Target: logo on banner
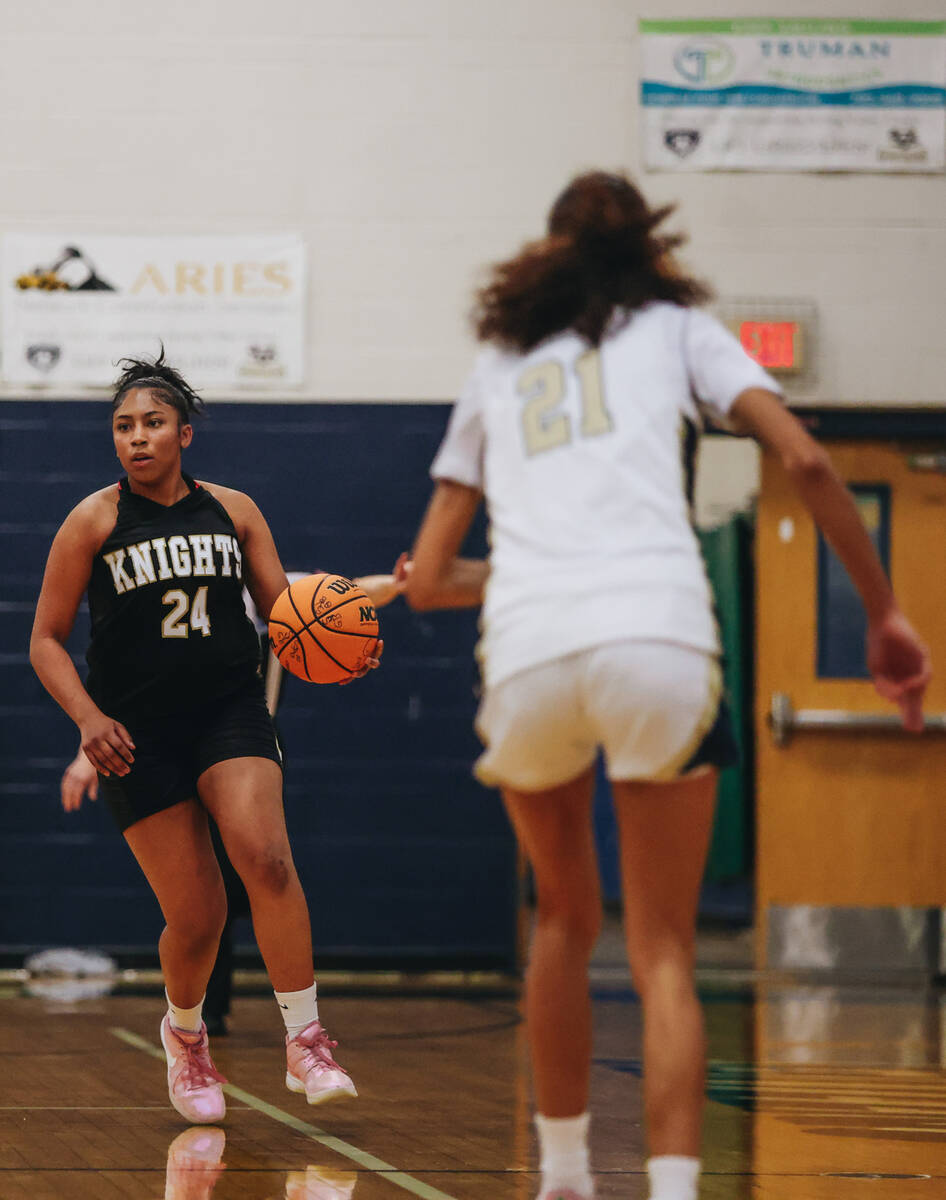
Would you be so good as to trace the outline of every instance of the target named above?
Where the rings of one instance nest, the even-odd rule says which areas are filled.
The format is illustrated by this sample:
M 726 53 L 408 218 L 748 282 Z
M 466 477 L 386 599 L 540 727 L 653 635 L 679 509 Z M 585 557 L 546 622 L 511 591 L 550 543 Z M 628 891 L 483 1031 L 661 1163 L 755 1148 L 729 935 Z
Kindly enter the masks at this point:
M 680 158 L 684 158 L 688 156 L 696 149 L 699 144 L 701 136 L 699 131 L 694 129 L 676 129 L 664 131 L 664 141 L 667 147 Z
M 900 150 L 906 150 L 911 149 L 918 144 L 918 138 L 915 128 L 903 129 L 889 129 L 889 137 Z
M 57 345 L 48 343 L 38 343 L 28 346 L 26 353 L 26 359 L 32 367 L 41 372 L 47 373 L 55 367 L 61 358 L 61 347 Z
M 716 39 L 705 37 L 688 42 L 677 50 L 673 58 L 674 65 L 679 74 L 690 83 L 701 85 L 718 85 L 730 77 L 733 72 L 735 64 L 735 56 L 733 50 L 725 43 Z
M 247 356 L 249 361 L 239 366 L 238 371 L 240 375 L 249 378 L 277 378 L 286 375 L 286 368 L 278 362 L 278 351 L 276 346 L 270 343 L 254 343 L 247 346 Z
M 888 130 L 888 137 L 894 148 L 889 147 L 878 149 L 878 158 L 883 161 L 916 162 L 925 162 L 928 158 L 928 152 L 921 145 L 917 131 L 912 127 L 899 128 L 893 127 Z
M 66 246 L 50 264 L 37 266 L 16 278 L 15 285 L 19 290 L 71 291 L 104 291 L 113 292 L 118 289 L 99 275 L 86 253 L 76 246 Z

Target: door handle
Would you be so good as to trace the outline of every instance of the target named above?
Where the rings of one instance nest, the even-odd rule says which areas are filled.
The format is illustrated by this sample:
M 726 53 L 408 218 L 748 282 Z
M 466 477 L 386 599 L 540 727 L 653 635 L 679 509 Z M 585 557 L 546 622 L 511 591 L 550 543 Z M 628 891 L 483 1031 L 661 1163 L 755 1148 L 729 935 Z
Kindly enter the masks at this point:
M 844 732 L 896 732 L 902 730 L 902 722 L 899 715 L 892 713 L 856 713 L 843 710 L 794 709 L 790 696 L 781 692 L 774 692 L 771 698 L 769 721 L 774 743 L 780 747 L 788 744 L 793 733 L 806 730 Z M 929 714 L 924 716 L 924 733 L 946 733 L 946 714 Z
M 946 452 L 932 452 L 924 452 L 907 455 L 907 463 L 910 470 L 916 472 L 924 472 L 940 474 L 946 474 Z

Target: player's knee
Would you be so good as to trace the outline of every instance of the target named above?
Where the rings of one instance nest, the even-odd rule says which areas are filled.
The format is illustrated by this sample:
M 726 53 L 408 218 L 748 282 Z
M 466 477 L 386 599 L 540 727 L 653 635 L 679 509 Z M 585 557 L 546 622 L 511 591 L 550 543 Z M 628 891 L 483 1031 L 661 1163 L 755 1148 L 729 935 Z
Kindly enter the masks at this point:
M 262 850 L 250 856 L 248 867 L 249 878 L 243 878 L 248 888 L 260 889 L 274 895 L 281 895 L 287 891 L 295 879 L 295 870 L 287 852 L 275 850 Z
M 556 891 L 550 895 L 539 895 L 536 908 L 536 918 L 539 924 L 553 928 L 568 944 L 572 952 L 590 953 L 599 936 L 602 920 L 601 904 L 598 895 L 590 893 L 585 894 Z
M 227 911 L 225 896 L 221 905 L 215 898 L 208 897 L 199 905 L 195 904 L 166 915 L 167 925 L 177 939 L 186 943 L 193 952 L 202 952 L 218 943 L 226 921 Z
M 691 945 L 679 942 L 664 942 L 639 950 L 631 956 L 631 969 L 636 989 L 646 1004 L 649 998 L 673 1001 L 690 995 L 694 990 L 694 963 Z

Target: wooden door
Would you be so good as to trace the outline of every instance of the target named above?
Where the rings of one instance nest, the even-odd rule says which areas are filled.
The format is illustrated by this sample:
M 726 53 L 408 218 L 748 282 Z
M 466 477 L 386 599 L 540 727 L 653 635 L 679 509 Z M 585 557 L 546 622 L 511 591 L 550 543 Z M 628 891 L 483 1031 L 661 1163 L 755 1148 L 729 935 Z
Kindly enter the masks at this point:
M 816 530 L 777 461 L 765 454 L 758 514 L 756 565 L 757 902 L 760 961 L 764 961 L 770 905 L 883 906 L 946 907 L 946 739 L 941 730 L 918 735 L 862 729 L 794 732 L 778 746 L 770 723 L 773 696 L 796 710 L 832 710 L 840 714 L 893 714 L 896 710 L 876 694 L 870 680 L 848 673 L 849 650 L 842 643 L 857 621 L 831 609 L 830 583 L 839 573 L 819 548 Z M 902 607 L 932 649 L 934 672 L 926 709 L 933 714 L 946 712 L 946 479 L 928 445 L 862 441 L 825 442 L 842 477 L 857 491 L 868 522 L 887 546 L 891 576 Z

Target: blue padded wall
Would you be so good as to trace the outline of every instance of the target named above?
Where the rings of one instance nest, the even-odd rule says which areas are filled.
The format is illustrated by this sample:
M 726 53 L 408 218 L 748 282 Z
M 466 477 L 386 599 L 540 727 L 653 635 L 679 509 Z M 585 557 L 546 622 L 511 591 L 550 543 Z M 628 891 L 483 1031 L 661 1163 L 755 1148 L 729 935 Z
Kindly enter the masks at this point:
M 296 860 L 309 899 L 317 958 L 323 964 L 512 966 L 515 960 L 517 895 L 515 848 L 497 797 L 474 782 L 469 771 L 479 747 L 471 728 L 475 705 L 475 612 L 412 614 L 399 600 L 380 614 L 386 646 L 382 669 L 346 688 L 318 687 L 287 677 L 277 721 L 286 747 L 286 807 Z M 136 953 L 152 951 L 161 926 L 160 912 L 127 848 L 100 805 L 86 804 L 79 814 L 63 815 L 58 802 L 58 778 L 77 747 L 75 728 L 42 689 L 27 662 L 27 642 L 49 542 L 71 505 L 117 476 L 105 402 L 10 401 L 0 404 L 0 953 L 12 954 L 46 945 L 85 945 Z M 412 539 L 430 492 L 427 470 L 449 412 L 443 404 L 213 404 L 184 460 L 192 475 L 248 491 L 270 522 L 286 569 L 357 574 L 386 570 Z M 89 617 L 82 611 L 69 648 L 81 661 Z M 484 552 L 483 523 L 472 532 L 468 553 Z

